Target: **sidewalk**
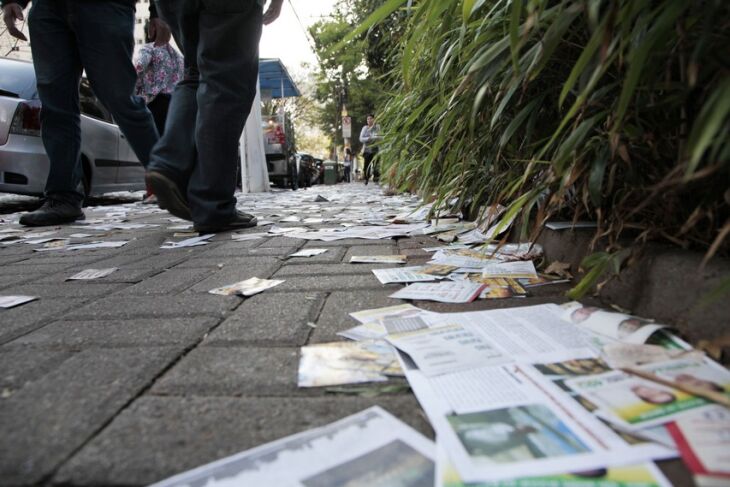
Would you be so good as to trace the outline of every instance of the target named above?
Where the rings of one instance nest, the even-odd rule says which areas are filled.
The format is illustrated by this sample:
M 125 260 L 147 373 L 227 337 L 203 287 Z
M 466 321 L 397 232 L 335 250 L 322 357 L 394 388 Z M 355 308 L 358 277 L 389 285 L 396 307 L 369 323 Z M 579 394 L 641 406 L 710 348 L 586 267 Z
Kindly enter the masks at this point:
M 33 246 L 21 243 L 0 248 L 0 295 L 35 295 L 41 299 L 0 312 L 0 485 L 143 485 L 275 439 L 333 421 L 377 403 L 430 438 L 434 434 L 404 380 L 337 390 L 297 388 L 298 349 L 303 345 L 343 340 L 335 334 L 354 325 L 349 312 L 403 303 L 388 296 L 402 285 L 381 285 L 370 270 L 393 265 L 348 264 L 352 255 L 403 254 L 411 266 L 426 262 L 430 255 L 420 248 L 444 244 L 430 237 L 373 240 L 307 241 L 280 236 L 233 242 L 230 233 L 216 235 L 207 245 L 166 250 L 159 247 L 173 235 L 171 215 L 139 204 L 129 205 L 125 223 L 155 224 L 160 226 L 109 231 L 99 240 L 130 241 L 117 249 L 33 252 Z M 392 209 L 377 186 L 357 184 L 317 187 L 304 191 L 241 196 L 243 207 L 254 200 L 285 218 L 281 202 L 301 201 L 296 217 L 334 217 L 352 212 L 375 212 Z M 479 300 L 465 305 L 413 302 L 417 307 L 437 311 L 477 310 L 564 301 L 568 284 L 534 288 L 531 296 L 523 299 Z M 208 290 L 253 277 L 281 279 L 286 282 L 250 298 L 211 295 Z M 105 278 L 89 281 L 65 281 L 68 276 L 85 269 L 120 268 Z M 328 252 L 311 258 L 285 258 L 302 248 L 329 248 Z M 688 485 L 684 471 L 674 461 L 669 476 L 679 485 Z M 106 207 L 87 211 L 87 220 L 108 216 L 118 209 Z M 333 224 L 292 222 L 276 225 L 324 228 Z M 57 234 L 98 233 L 64 226 Z M 313 202 L 318 194 L 333 202 Z M 266 231 L 260 226 L 250 233 Z

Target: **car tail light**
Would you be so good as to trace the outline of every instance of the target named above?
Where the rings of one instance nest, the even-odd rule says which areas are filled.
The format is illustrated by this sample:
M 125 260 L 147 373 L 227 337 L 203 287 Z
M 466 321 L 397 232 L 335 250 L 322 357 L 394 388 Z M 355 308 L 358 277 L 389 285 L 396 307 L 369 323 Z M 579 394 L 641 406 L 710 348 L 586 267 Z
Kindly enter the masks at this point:
M 19 103 L 13 118 L 9 132 L 13 134 L 32 136 L 40 136 L 40 116 L 41 106 L 39 101 L 26 101 Z

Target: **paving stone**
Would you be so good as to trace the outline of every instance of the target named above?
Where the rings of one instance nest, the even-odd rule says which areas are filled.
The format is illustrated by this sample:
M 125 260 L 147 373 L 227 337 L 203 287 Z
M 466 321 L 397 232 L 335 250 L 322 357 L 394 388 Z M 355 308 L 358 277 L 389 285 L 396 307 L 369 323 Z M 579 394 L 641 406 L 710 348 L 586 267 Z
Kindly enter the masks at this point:
M 429 260 L 433 257 L 433 253 L 425 251 L 419 248 L 404 248 L 406 249 L 401 249 L 399 253 L 406 256 L 409 262 L 415 259 L 422 259 Z
M 79 306 L 88 300 L 82 299 L 63 298 L 65 299 L 46 299 L 38 300 L 19 306 L 10 309 L 0 310 L 0 344 L 3 344 L 38 328 L 49 322 L 66 311 Z
M 56 483 L 82 486 L 101 485 L 137 485 L 148 484 L 189 469 L 280 438 L 329 423 L 377 404 L 426 434 L 431 435 L 430 427 L 422 418 L 417 401 L 410 395 L 381 398 L 339 397 L 334 401 L 330 398 L 211 398 L 143 397 L 117 417 L 109 426 L 62 467 L 54 479 Z
M 432 237 L 428 236 L 418 236 L 414 237 L 406 238 L 401 238 L 397 239 L 397 243 L 400 249 L 407 249 L 429 247 L 433 247 L 444 246 L 444 243 Z
M 73 352 L 53 350 L 31 350 L 6 347 L 0 348 L 0 388 L 5 389 L 0 396 L 0 402 L 7 397 L 8 392 L 13 393 L 21 388 L 26 383 L 33 381 L 59 366 L 65 360 L 72 356 Z
M 68 281 L 55 284 L 45 284 L 40 281 L 29 284 L 8 287 L 2 292 L 6 294 L 39 296 L 42 299 L 67 297 L 88 299 L 111 294 L 126 286 L 119 283 L 104 283 L 105 279 L 101 279 L 87 282 L 83 281 Z M 74 273 L 68 273 L 69 276 Z
M 133 269 L 122 267 L 108 276 L 89 282 L 98 283 L 137 283 L 159 272 L 158 270 L 141 268 Z M 44 284 L 50 284 L 60 286 L 66 282 L 67 278 L 85 269 L 104 269 L 116 266 L 109 266 L 103 263 L 87 263 L 89 264 L 74 265 L 62 271 L 51 274 L 39 279 L 33 283 Z
M 116 293 L 117 296 L 128 295 L 156 295 L 175 294 L 183 291 L 189 288 L 208 277 L 215 272 L 213 268 L 175 268 L 163 271 L 136 284 Z
M 236 257 L 265 256 L 284 257 L 295 251 L 298 247 L 297 245 L 270 247 L 254 247 L 250 245 L 256 241 L 243 241 L 241 242 L 228 242 L 220 245 L 203 253 L 200 257 Z
M 25 261 L 26 263 L 43 264 L 65 264 L 69 263 L 79 265 L 100 260 L 99 256 L 83 256 L 73 252 L 46 252 L 48 253 L 34 254 L 32 260 Z
M 145 349 L 91 350 L 83 351 L 62 363 L 60 367 L 24 388 L 0 404 L 0 430 L 4 432 L 0 437 L 0 478 L 4 485 L 37 483 L 54 472 L 60 463 L 86 442 L 94 433 L 112 418 L 176 357 L 180 350 L 175 348 L 143 348 Z
M 311 327 L 306 324 L 316 319 L 324 300 L 324 294 L 312 292 L 286 293 L 271 293 L 267 291 L 247 299 L 239 308 L 208 336 L 203 344 L 218 345 L 241 345 L 284 346 L 302 346 L 311 332 Z
M 306 276 L 329 275 L 353 275 L 357 274 L 372 275 L 372 269 L 385 268 L 393 267 L 389 264 L 360 264 L 338 263 L 334 264 L 326 263 L 322 264 L 310 263 L 308 260 L 302 259 L 303 263 L 298 260 L 295 261 L 291 259 L 274 274 L 274 278 L 286 278 L 290 276 Z
M 342 261 L 349 264 L 351 257 L 356 256 L 366 256 L 389 255 L 393 255 L 398 254 L 398 248 L 394 245 L 381 245 L 377 246 L 373 245 L 365 245 L 367 246 L 358 245 L 349 248 Z
M 328 291 L 366 289 L 378 289 L 383 287 L 374 275 L 359 274 L 357 275 L 330 275 L 308 276 L 296 276 L 290 277 L 283 283 L 267 291 L 271 293 L 279 292 L 302 291 Z
M 175 253 L 170 253 L 166 250 L 162 250 L 157 253 L 149 256 L 140 260 L 135 260 L 119 267 L 127 269 L 139 269 L 162 270 L 170 269 L 188 258 L 187 255 Z M 113 265 L 109 267 L 115 267 Z
M 268 256 L 261 256 L 239 257 L 234 258 L 220 256 L 222 257 L 200 257 L 192 258 L 176 266 L 176 268 L 216 268 L 223 264 L 227 267 L 239 266 L 237 267 L 245 267 L 253 265 L 273 265 L 281 262 L 279 258 Z
M 151 391 L 151 394 L 191 396 L 274 396 L 297 395 L 309 390 L 297 388 L 297 375 L 299 359 L 299 348 L 223 347 L 203 346 L 193 350 L 156 382 Z
M 37 264 L 32 260 L 30 261 L 24 261 L 9 265 L 3 266 L 3 273 L 14 275 L 30 275 L 41 274 L 48 275 L 56 273 L 76 265 L 72 260 L 66 263 L 42 264 Z
M 212 289 L 232 284 L 255 277 L 267 279 L 278 269 L 278 265 L 252 265 L 250 266 L 226 266 L 221 269 L 217 269 L 208 277 L 191 287 L 188 291 L 199 293 L 207 293 Z
M 343 247 L 339 248 L 335 247 L 321 247 L 327 249 L 327 252 L 322 254 L 310 257 L 298 257 L 286 259 L 284 262 L 294 264 L 302 263 L 313 264 L 319 264 L 328 263 L 333 264 L 341 262 L 347 249 Z
M 6 266 L 3 266 L 3 273 L 0 273 L 0 289 L 3 289 L 12 286 L 26 283 L 43 277 L 46 274 L 40 273 L 5 273 Z M 8 294 L 6 293 L 3 291 L 4 294 Z
M 95 321 L 58 321 L 45 326 L 10 343 L 9 346 L 32 345 L 78 348 L 98 347 L 103 348 L 109 347 L 156 346 L 173 345 L 186 348 L 194 344 L 219 322 L 220 318 L 208 317 L 197 317 L 195 318 L 180 318 Z
M 282 236 L 278 236 L 267 239 L 257 246 L 259 248 L 284 247 L 290 247 L 295 246 L 298 248 L 302 246 L 307 241 L 303 239 L 299 239 L 286 237 Z M 268 229 L 269 227 L 265 227 Z
M 139 296 L 111 296 L 95 301 L 69 313 L 63 316 L 63 320 L 94 320 L 148 318 L 189 317 L 198 316 L 210 316 L 221 317 L 240 303 L 240 298 L 233 296 L 202 295 L 188 294 L 187 295 Z
M 393 293 L 394 289 L 372 289 L 364 291 L 334 292 L 330 294 L 316 322 L 316 326 L 308 343 L 320 343 L 344 340 L 335 333 L 357 326 L 358 322 L 349 316 L 349 313 L 363 310 L 403 304 L 403 300 L 388 298 L 388 295 Z

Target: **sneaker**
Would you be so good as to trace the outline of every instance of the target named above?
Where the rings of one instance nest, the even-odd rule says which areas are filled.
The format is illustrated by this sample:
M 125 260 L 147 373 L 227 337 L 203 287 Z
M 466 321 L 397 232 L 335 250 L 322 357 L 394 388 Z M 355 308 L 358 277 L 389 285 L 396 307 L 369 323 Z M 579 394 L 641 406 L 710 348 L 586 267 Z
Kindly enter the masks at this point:
M 158 201 L 157 197 L 153 194 L 149 194 L 143 199 L 141 203 L 145 205 L 157 205 Z
M 253 227 L 257 225 L 257 218 L 254 216 L 237 210 L 234 218 L 226 224 L 218 225 L 200 225 L 196 224 L 193 230 L 201 234 L 214 233 L 237 230 L 247 228 Z
M 192 217 L 190 211 L 184 192 L 174 181 L 159 171 L 149 170 L 145 176 L 146 182 L 152 190 L 153 194 L 157 197 L 159 207 L 168 211 L 175 216 L 192 222 Z
M 20 224 L 28 226 L 51 226 L 85 219 L 85 215 L 79 206 L 66 202 L 50 198 L 47 198 L 41 207 L 34 211 L 21 216 L 19 220 Z

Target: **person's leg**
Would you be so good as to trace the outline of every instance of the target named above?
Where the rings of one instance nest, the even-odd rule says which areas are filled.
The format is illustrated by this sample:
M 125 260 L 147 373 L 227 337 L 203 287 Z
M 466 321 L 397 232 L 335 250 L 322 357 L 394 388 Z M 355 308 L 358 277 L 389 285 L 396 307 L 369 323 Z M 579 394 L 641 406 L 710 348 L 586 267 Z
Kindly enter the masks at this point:
M 379 182 L 380 175 L 379 160 L 377 147 L 372 154 L 371 159 L 371 164 L 373 175 L 373 182 Z
M 73 34 L 67 22 L 66 2 L 57 0 L 35 0 L 29 15 L 29 30 L 33 47 L 32 52 L 39 96 L 42 105 L 41 114 L 41 136 L 50 164 L 45 190 L 47 196 L 80 207 L 84 195 L 78 190 L 81 178 L 80 148 L 81 140 L 79 102 L 79 83 L 82 71 L 81 64 Z
M 120 2 L 80 2 L 76 0 L 69 0 L 69 6 L 73 6 L 71 24 L 75 32 L 81 60 L 92 88 L 97 96 L 110 112 L 141 163 L 147 166 L 152 148 L 159 138 L 153 119 L 142 98 L 134 95 L 137 74 L 132 63 L 134 40 L 133 36 L 135 19 L 134 6 Z
M 363 155 L 364 163 L 364 172 L 363 170 L 364 180 L 364 181 L 367 186 L 370 175 L 371 167 L 371 166 L 373 155 L 373 154 L 369 152 L 365 152 Z
M 159 16 L 169 25 L 176 43 L 184 55 L 184 76 L 175 89 L 171 98 L 165 125 L 165 131 L 157 145 L 153 148 L 149 169 L 161 172 L 175 180 L 180 186 L 186 199 L 188 181 L 197 161 L 197 150 L 195 144 L 195 125 L 198 111 L 197 96 L 200 75 L 197 64 L 197 55 L 199 38 L 198 29 L 198 0 L 157 0 L 156 4 Z
M 146 181 L 156 195 L 160 208 L 166 209 L 174 215 L 188 220 L 192 219 L 187 200 L 187 191 L 189 179 L 197 160 L 197 150 L 194 139 L 197 110 L 197 92 L 199 84 L 199 73 L 197 65 L 198 35 L 198 0 L 157 0 L 156 4 L 159 15 L 169 26 L 176 42 L 184 56 L 184 77 L 177 85 L 171 99 L 165 123 L 165 131 L 152 151 L 146 177 Z
M 164 133 L 167 116 L 169 109 L 170 100 L 171 96 L 168 94 L 160 93 L 147 105 L 153 117 L 158 133 L 162 136 Z
M 262 9 L 256 2 L 249 0 L 201 0 L 199 28 L 200 38 L 198 53 L 198 65 L 201 75 L 200 86 L 198 90 L 198 113 L 195 138 L 198 150 L 198 158 L 188 188 L 188 198 L 193 219 L 197 227 L 205 228 L 226 225 L 236 218 L 235 175 L 238 158 L 238 143 L 255 96 L 258 78 L 258 47 L 262 26 Z

